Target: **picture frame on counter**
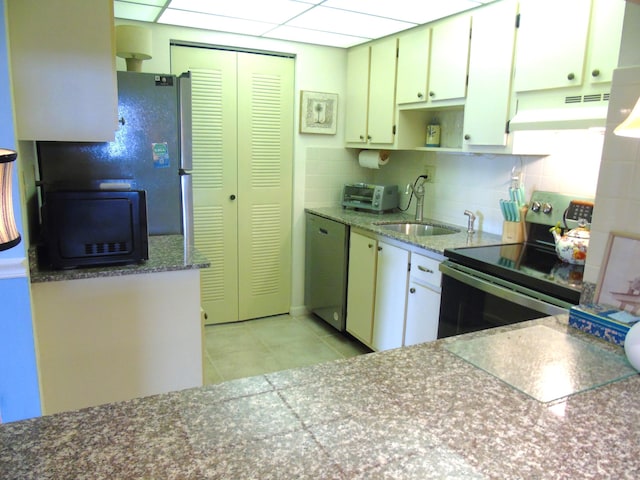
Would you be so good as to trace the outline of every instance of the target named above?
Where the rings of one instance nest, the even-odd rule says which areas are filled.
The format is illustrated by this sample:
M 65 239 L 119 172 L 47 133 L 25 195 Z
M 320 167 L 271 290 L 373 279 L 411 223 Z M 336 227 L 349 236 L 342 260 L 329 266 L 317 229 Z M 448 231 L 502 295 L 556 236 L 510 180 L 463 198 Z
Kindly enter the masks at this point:
M 636 315 L 640 315 L 640 235 L 635 235 L 618 232 L 611 232 L 607 244 L 595 295 L 595 303 L 613 306 Z
M 338 94 L 308 91 L 300 90 L 300 133 L 323 134 L 332 135 L 336 134 L 337 130 Z

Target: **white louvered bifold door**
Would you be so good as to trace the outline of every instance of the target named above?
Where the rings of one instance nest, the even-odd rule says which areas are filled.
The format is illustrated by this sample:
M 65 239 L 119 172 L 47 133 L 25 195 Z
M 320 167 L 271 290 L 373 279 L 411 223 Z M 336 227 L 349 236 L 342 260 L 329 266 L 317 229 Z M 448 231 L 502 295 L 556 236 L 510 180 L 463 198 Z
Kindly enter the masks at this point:
M 224 323 L 289 312 L 290 307 L 292 175 L 294 59 L 193 47 L 171 46 L 172 73 L 178 74 L 184 71 L 192 71 L 194 228 L 195 245 L 211 262 L 210 268 L 202 270 L 202 305 L 208 316 L 208 323 Z
M 293 143 L 293 99 L 294 59 L 288 58 L 238 53 L 238 173 L 239 257 L 239 316 L 241 320 L 289 312 L 291 285 L 291 231 Z
M 176 73 L 187 71 L 192 71 L 193 151 L 194 238 L 196 248 L 205 255 L 210 262 L 210 268 L 201 270 L 201 303 L 208 317 L 207 323 L 224 323 L 238 320 L 238 279 L 237 202 L 231 197 L 237 195 L 237 80 L 236 53 L 228 51 L 172 46 L 172 71 Z

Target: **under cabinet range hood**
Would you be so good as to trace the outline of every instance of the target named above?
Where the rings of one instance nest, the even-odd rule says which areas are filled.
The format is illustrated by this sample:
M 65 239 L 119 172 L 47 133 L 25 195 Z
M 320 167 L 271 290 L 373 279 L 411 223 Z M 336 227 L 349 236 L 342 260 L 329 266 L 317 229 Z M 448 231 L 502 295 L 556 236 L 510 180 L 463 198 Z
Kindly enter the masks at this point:
M 517 106 L 517 112 L 509 123 L 509 131 L 540 130 L 553 130 L 605 128 L 609 96 L 609 92 L 596 92 L 585 94 L 567 95 L 562 92 L 554 91 L 544 92 L 527 92 L 518 95 Z

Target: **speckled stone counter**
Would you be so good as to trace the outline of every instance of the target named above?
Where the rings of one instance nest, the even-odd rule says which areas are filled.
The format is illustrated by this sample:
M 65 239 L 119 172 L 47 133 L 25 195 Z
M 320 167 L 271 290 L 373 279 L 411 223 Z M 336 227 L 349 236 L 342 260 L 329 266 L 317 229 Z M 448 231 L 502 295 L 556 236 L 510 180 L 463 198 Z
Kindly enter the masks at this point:
M 424 218 L 424 222 L 458 229 L 458 233 L 432 236 L 424 236 L 408 235 L 387 230 L 376 224 L 381 222 L 414 221 L 414 216 L 406 213 L 391 213 L 379 214 L 347 209 L 338 206 L 336 207 L 310 208 L 305 211 L 330 219 L 379 235 L 394 239 L 442 255 L 445 248 L 454 248 L 468 246 L 477 246 L 503 243 L 500 235 L 478 232 L 468 235 L 465 227 L 449 224 L 435 220 Z
M 29 261 L 31 283 L 68 280 L 147 273 L 205 268 L 209 266 L 209 261 L 195 248 L 185 250 L 183 236 L 179 235 L 159 235 L 149 237 L 149 259 L 140 263 L 126 265 L 104 266 L 58 270 L 47 269 L 39 265 L 35 248 L 29 249 Z
M 272 479 L 543 479 L 634 479 L 640 477 L 640 376 L 635 375 L 544 404 L 449 351 L 453 343 L 541 325 L 623 358 L 621 349 L 568 327 L 563 315 L 413 346 L 297 369 L 14 423 L 0 425 L 0 477 L 4 479 L 236 479 L 247 478 Z M 507 348 L 491 355 L 518 359 L 517 353 Z M 552 371 L 549 378 L 560 382 L 567 380 Z

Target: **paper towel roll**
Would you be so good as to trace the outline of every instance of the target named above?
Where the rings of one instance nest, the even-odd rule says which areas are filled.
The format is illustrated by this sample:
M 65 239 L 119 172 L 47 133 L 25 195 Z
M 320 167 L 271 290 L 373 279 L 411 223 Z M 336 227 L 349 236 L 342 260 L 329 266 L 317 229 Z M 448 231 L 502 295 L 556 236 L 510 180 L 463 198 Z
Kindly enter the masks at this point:
M 386 165 L 389 160 L 389 156 L 388 152 L 384 151 L 374 150 L 362 150 L 359 154 L 359 165 L 366 168 L 378 169 L 382 166 Z

